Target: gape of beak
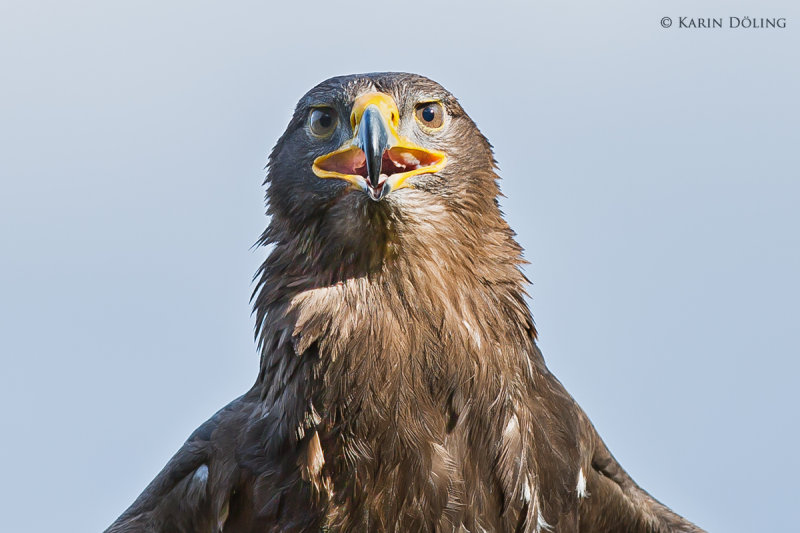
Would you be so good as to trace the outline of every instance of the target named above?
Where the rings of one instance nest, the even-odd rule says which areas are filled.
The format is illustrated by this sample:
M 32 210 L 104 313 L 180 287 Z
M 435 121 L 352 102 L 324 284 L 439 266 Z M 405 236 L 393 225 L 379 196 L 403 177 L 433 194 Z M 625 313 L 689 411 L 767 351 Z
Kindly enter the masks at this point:
M 353 138 L 335 151 L 315 159 L 311 169 L 321 178 L 337 178 L 345 180 L 365 191 L 372 200 L 379 201 L 392 191 L 409 186 L 405 181 L 413 175 L 436 172 L 445 166 L 445 154 L 423 148 L 399 137 L 397 130 L 399 115 L 396 104 L 388 95 L 381 93 L 372 93 L 359 97 L 354 104 L 351 120 L 355 132 Z

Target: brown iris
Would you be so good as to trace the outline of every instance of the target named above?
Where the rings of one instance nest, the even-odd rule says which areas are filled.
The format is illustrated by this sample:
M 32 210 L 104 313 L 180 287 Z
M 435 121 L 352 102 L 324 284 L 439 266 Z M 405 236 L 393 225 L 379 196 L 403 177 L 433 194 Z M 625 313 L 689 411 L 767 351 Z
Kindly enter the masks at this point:
M 336 126 L 338 121 L 338 117 L 335 110 L 329 107 L 316 107 L 318 108 L 313 108 L 309 116 L 309 129 L 314 136 L 322 138 L 327 137 L 332 133 Z
M 437 129 L 443 126 L 444 118 L 444 110 L 442 106 L 439 102 L 423 102 L 418 104 L 415 109 L 415 117 L 420 124 L 429 129 Z

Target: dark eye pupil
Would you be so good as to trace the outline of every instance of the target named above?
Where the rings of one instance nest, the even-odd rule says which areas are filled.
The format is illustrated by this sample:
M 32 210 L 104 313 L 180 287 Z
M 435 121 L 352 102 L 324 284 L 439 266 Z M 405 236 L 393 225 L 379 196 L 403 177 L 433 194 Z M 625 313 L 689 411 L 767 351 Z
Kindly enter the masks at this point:
M 328 113 L 321 113 L 321 115 L 318 120 L 319 124 L 322 128 L 329 128 L 332 124 L 332 116 Z
M 432 106 L 426 106 L 422 111 L 422 116 L 423 120 L 427 122 L 431 122 L 434 120 L 435 116 L 435 112 Z

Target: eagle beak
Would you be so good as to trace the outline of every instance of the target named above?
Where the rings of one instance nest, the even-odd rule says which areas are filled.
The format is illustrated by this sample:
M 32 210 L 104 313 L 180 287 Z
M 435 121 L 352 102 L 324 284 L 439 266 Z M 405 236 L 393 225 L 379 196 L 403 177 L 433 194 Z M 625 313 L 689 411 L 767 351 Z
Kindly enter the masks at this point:
M 389 128 L 376 105 L 370 104 L 363 112 L 361 119 L 358 125 L 357 145 L 365 154 L 367 177 L 371 188 L 377 188 L 380 182 L 383 154 L 389 146 Z
M 375 92 L 360 96 L 354 103 L 350 119 L 354 136 L 338 149 L 315 159 L 312 166 L 313 173 L 321 178 L 335 178 L 342 179 L 365 191 L 372 200 L 379 201 L 392 191 L 411 186 L 405 181 L 415 175 L 438 172 L 446 164 L 446 157 L 444 153 L 424 148 L 400 136 L 398 132 L 399 112 L 395 101 L 388 94 Z

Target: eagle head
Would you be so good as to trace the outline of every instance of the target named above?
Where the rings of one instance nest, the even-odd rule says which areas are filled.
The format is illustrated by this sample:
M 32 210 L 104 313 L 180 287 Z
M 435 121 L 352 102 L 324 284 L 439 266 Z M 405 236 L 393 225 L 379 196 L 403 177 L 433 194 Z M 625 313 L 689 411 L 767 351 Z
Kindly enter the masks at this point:
M 279 223 L 282 218 L 296 230 L 302 227 L 326 225 L 328 236 L 335 238 L 360 231 L 369 234 L 386 230 L 397 217 L 457 211 L 484 214 L 496 206 L 497 186 L 491 147 L 453 95 L 436 82 L 422 76 L 404 73 L 373 73 L 330 78 L 314 87 L 299 101 L 289 125 L 271 154 L 267 181 L 270 213 Z

